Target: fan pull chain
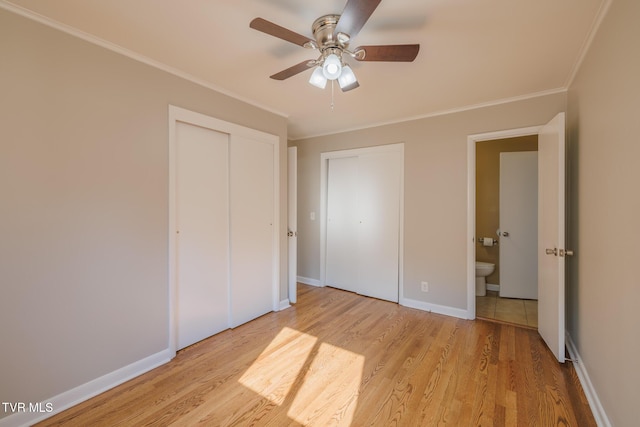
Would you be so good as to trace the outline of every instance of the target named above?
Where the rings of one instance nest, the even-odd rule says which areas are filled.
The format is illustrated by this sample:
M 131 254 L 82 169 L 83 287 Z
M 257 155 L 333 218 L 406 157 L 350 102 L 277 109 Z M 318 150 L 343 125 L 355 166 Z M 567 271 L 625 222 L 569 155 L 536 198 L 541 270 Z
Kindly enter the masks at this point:
M 332 113 L 334 110 L 334 84 L 335 80 L 331 80 L 331 103 L 330 105 Z

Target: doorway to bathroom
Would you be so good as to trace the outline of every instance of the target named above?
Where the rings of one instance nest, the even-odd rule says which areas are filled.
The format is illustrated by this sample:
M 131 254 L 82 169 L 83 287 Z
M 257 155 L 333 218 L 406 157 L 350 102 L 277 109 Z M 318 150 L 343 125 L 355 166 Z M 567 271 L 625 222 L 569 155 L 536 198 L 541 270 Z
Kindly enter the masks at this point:
M 538 225 L 537 242 L 538 264 L 537 268 L 538 284 L 538 332 L 549 348 L 560 363 L 565 361 L 565 265 L 567 257 L 573 255 L 573 251 L 565 247 L 566 216 L 565 210 L 566 176 L 565 141 L 566 123 L 565 112 L 559 112 L 545 125 L 476 134 L 467 136 L 468 203 L 467 228 L 468 243 L 467 248 L 467 302 L 469 319 L 476 319 L 476 290 L 478 286 L 476 260 L 477 239 L 476 224 L 476 143 L 482 141 L 511 138 L 530 135 L 538 135 Z
M 479 274 L 482 278 L 476 283 L 476 317 L 501 321 L 537 328 L 538 324 L 537 295 L 537 167 L 538 134 L 532 134 L 510 138 L 476 141 L 476 177 L 475 220 L 476 238 L 475 243 L 476 261 L 484 263 Z

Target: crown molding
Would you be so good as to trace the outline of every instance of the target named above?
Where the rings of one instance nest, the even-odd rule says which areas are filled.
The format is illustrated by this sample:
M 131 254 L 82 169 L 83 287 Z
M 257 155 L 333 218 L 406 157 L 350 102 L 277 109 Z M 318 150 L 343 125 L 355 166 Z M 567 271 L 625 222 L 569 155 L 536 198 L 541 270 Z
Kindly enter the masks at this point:
M 148 57 L 70 26 L 34 12 L 30 10 L 12 3 L 6 0 L 0 0 L 0 8 L 68 34 L 93 44 L 173 75 L 206 88 L 217 92 L 245 103 L 285 118 L 289 118 L 289 114 L 281 112 L 234 93 L 230 91 L 205 80 L 196 77 L 190 74 Z
M 435 117 L 464 112 L 521 101 L 567 92 L 567 87 L 552 89 L 518 96 L 490 101 L 483 103 L 476 104 L 445 110 L 389 121 L 377 122 L 357 127 L 347 128 L 320 134 L 307 135 L 298 137 L 289 137 L 289 141 L 296 141 L 344 133 L 349 132 L 363 130 L 383 126 L 396 124 Z
M 568 89 L 572 84 L 589 50 L 597 32 L 611 5 L 613 0 L 604 0 L 601 5 L 595 17 L 590 30 L 587 35 L 580 50 L 580 52 L 564 86 Z

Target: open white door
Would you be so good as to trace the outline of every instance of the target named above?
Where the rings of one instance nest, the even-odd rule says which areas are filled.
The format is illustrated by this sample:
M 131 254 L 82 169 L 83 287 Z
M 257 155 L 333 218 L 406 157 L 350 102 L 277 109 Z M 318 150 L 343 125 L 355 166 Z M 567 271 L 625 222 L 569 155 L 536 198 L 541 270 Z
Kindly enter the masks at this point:
M 538 299 L 538 331 L 560 363 L 565 362 L 565 257 L 567 253 L 565 249 L 565 113 L 560 113 L 539 131 L 538 148 L 538 172 Z
M 288 285 L 289 303 L 297 303 L 297 147 L 289 147 L 288 150 Z

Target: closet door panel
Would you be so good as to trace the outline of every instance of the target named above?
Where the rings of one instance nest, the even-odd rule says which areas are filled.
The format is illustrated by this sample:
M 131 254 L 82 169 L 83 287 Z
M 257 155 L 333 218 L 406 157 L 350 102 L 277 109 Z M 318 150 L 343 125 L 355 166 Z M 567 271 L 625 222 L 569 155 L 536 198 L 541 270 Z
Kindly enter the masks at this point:
M 228 236 L 229 209 L 228 202 L 228 135 L 198 126 L 177 122 L 176 127 L 176 216 L 178 233 L 176 237 L 177 285 L 176 293 L 177 349 L 183 348 L 228 328 L 229 241 Z
M 231 139 L 230 152 L 230 200 L 231 296 L 231 326 L 235 327 L 273 310 L 274 240 L 274 148 L 272 144 L 234 135 Z
M 358 257 L 359 214 L 358 201 L 358 157 L 333 158 L 328 160 L 327 186 L 326 273 L 325 280 L 327 285 L 354 292 L 359 292 Z
M 398 302 L 400 191 L 401 155 L 397 152 L 386 152 L 359 156 L 358 183 L 359 246 L 357 250 L 360 287 L 361 294 L 394 302 Z

